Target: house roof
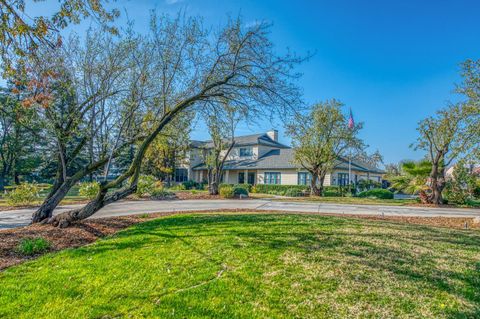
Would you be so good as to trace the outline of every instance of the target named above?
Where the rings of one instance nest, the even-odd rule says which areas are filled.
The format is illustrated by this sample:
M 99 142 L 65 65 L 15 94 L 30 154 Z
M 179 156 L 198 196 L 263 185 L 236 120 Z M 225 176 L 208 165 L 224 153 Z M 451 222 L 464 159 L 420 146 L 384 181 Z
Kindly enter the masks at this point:
M 290 148 L 287 146 L 271 139 L 266 133 L 262 133 L 260 134 L 255 134 L 251 135 L 239 136 L 234 138 L 236 147 L 243 146 L 248 146 L 259 145 L 257 144 L 268 146 L 282 148 L 280 149 Z M 191 141 L 191 146 L 197 148 L 212 148 L 214 143 L 210 140 L 208 141 Z
M 224 162 L 224 170 L 258 169 L 296 169 L 300 168 L 299 165 L 294 163 L 294 150 L 290 148 L 280 148 L 269 151 L 258 159 L 249 159 L 229 160 Z M 352 169 L 359 171 L 384 174 L 384 171 L 377 168 L 370 167 L 367 165 L 356 160 L 351 160 Z M 335 166 L 335 169 L 344 169 L 348 170 L 348 159 L 339 158 Z M 207 168 L 204 163 L 203 163 L 192 168 L 195 170 L 203 170 Z

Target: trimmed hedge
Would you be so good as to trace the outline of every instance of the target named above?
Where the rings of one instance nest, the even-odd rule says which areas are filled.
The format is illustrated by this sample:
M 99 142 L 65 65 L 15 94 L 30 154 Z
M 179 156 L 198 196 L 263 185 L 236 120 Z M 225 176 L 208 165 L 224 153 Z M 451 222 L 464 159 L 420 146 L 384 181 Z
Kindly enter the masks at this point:
M 306 194 L 302 191 L 298 189 L 294 188 L 290 188 L 286 190 L 285 195 L 285 196 L 292 197 L 301 197 L 305 195 Z
M 252 188 L 252 192 L 255 193 L 263 193 L 268 194 L 285 196 L 287 191 L 290 189 L 294 189 L 299 191 L 301 192 L 305 192 L 309 190 L 309 186 L 305 185 L 287 185 L 265 184 L 257 184 Z
M 381 189 L 377 188 L 378 189 L 374 189 L 362 192 L 358 194 L 358 197 L 363 197 L 361 198 L 370 197 L 381 199 L 393 199 L 394 197 L 394 193 L 390 191 L 385 189 Z
M 337 186 L 324 186 L 322 196 L 327 197 L 338 197 L 342 196 L 342 192 L 340 188 Z
M 244 189 L 248 192 L 251 192 L 252 186 L 251 184 L 225 184 L 223 183 L 219 185 L 219 189 L 220 188 L 224 186 L 230 186 L 234 188 L 240 188 Z

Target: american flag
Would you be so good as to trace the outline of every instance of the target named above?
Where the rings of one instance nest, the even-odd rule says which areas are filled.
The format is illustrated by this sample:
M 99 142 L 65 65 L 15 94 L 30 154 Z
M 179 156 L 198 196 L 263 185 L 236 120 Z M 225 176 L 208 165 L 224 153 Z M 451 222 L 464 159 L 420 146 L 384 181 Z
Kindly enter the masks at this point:
M 353 129 L 355 125 L 355 123 L 353 117 L 352 111 L 350 108 L 350 113 L 349 117 L 348 124 L 349 129 Z

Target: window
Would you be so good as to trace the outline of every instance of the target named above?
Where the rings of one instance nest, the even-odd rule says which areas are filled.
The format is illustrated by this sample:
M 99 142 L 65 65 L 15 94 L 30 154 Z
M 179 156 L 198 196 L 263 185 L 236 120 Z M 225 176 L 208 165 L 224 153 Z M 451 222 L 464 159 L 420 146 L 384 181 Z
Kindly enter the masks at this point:
M 175 182 L 184 182 L 188 181 L 188 170 L 184 168 L 177 168 L 179 169 L 175 169 Z
M 306 172 L 299 172 L 298 175 L 298 185 L 310 185 L 312 177 L 310 173 Z
M 265 172 L 265 184 L 281 184 L 281 173 L 277 172 Z
M 349 174 L 347 173 L 338 173 L 338 185 L 341 186 L 345 186 L 349 184 L 349 180 L 348 182 L 349 176 L 348 178 Z
M 239 156 L 242 157 L 249 157 L 253 156 L 253 148 L 249 147 L 250 148 L 240 148 L 239 151 Z

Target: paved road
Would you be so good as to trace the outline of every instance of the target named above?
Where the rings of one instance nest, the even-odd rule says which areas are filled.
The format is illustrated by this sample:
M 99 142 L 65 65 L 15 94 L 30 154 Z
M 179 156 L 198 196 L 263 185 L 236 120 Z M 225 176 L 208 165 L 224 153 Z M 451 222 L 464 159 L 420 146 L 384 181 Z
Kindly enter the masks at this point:
M 171 201 L 124 201 L 115 203 L 105 207 L 95 214 L 92 218 L 171 211 L 191 211 L 221 209 L 246 209 L 269 210 L 288 212 L 331 213 L 365 215 L 406 216 L 435 217 L 439 216 L 448 217 L 480 217 L 480 209 L 427 208 L 421 207 L 362 205 L 339 204 L 304 202 L 290 202 L 259 200 L 173 200 Z M 5 229 L 18 227 L 28 225 L 34 209 L 18 209 L 20 210 L 0 211 L 0 229 Z M 80 207 L 82 205 L 66 205 L 58 208 L 54 213 L 59 213 L 71 209 Z

